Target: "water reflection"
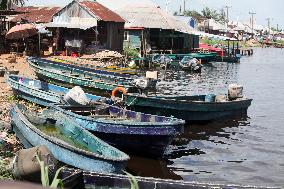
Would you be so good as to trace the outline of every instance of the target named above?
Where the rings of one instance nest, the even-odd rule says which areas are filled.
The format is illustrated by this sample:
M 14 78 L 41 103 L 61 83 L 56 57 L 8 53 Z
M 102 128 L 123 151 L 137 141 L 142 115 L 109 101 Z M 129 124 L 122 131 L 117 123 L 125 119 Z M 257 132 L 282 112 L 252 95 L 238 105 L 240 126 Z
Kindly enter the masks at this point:
M 198 123 L 199 124 L 190 124 L 185 127 L 185 132 L 177 137 L 172 143 L 165 157 L 172 160 L 175 159 L 190 155 L 196 155 L 207 154 L 201 149 L 205 146 L 200 144 L 198 141 L 209 141 L 216 144 L 225 144 L 226 142 L 219 139 L 223 138 L 228 139 L 232 139 L 236 132 L 227 131 L 231 128 L 236 128 L 240 126 L 245 126 L 250 125 L 250 118 L 246 116 L 242 116 L 240 117 L 236 117 L 233 119 L 218 120 L 202 124 Z M 233 140 L 238 140 L 237 138 Z

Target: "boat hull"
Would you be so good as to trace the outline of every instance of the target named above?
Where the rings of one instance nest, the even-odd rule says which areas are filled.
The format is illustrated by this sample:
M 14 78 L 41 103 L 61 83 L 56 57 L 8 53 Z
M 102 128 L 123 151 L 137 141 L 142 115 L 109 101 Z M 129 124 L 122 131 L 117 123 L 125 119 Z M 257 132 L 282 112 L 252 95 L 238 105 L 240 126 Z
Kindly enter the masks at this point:
M 19 97 L 34 103 L 44 106 L 50 106 L 50 103 L 61 103 L 64 95 L 69 91 L 69 89 L 55 85 L 49 84 L 41 81 L 17 76 L 13 75 L 9 75 L 8 78 L 7 82 L 11 87 L 13 91 L 13 93 Z M 102 97 L 89 94 L 85 95 L 91 100 L 98 100 L 102 98 Z M 29 85 L 29 81 L 33 83 L 33 85 Z M 22 81 L 22 83 L 19 82 L 20 78 Z
M 145 135 L 117 134 L 113 134 L 97 132 L 93 132 L 95 135 L 109 144 L 129 154 L 136 155 L 144 157 L 157 158 L 159 158 L 163 156 L 166 150 L 168 145 L 171 143 L 175 136 L 176 135 L 163 135 L 165 136 L 157 135 Z
M 85 155 L 76 150 L 73 150 L 67 147 L 60 145 L 60 142 L 45 136 L 45 135 L 40 133 L 37 129 L 33 129 L 30 124 L 28 120 L 24 118 L 24 115 L 20 113 L 20 110 L 15 106 L 11 111 L 12 122 L 13 130 L 16 134 L 16 135 L 24 145 L 26 147 L 32 147 L 41 145 L 45 145 L 49 149 L 56 159 L 66 164 L 82 169 L 91 171 L 95 171 L 107 173 L 119 173 L 126 167 L 127 161 L 118 162 L 97 158 L 90 155 Z
M 143 111 L 144 112 L 158 115 L 171 116 L 188 121 L 206 121 L 224 118 L 224 117 L 228 117 L 238 115 L 243 115 L 247 114 L 247 110 L 250 105 L 252 100 L 250 99 L 238 101 L 232 101 L 216 103 L 204 102 L 184 101 L 177 99 L 173 98 L 169 99 L 140 97 L 135 95 L 127 95 L 126 100 L 126 104 L 136 111 Z
M 139 124 L 139 121 L 132 123 L 121 123 L 114 121 L 110 122 L 106 122 L 98 119 L 93 119 L 87 116 L 82 116 L 71 112 L 57 106 L 52 106 L 53 111 L 57 111 L 62 113 L 76 120 L 78 124 L 79 124 L 86 129 L 94 133 L 98 137 L 121 150 L 131 154 L 136 155 L 144 156 L 154 158 L 158 158 L 162 157 L 168 145 L 169 145 L 176 135 L 183 132 L 184 128 L 184 121 L 177 121 L 176 124 L 164 124 L 159 122 L 155 123 L 150 122 L 147 124 Z
M 69 188 L 77 187 L 80 188 L 113 188 L 114 186 L 118 188 L 130 188 L 131 186 L 129 180 L 129 176 L 125 175 L 111 174 L 103 174 L 78 170 L 70 169 L 63 169 L 61 173 L 61 177 L 65 186 Z M 145 177 L 134 176 L 140 189 L 200 189 L 210 189 L 214 188 L 223 189 L 229 188 L 240 189 L 264 189 L 269 187 L 246 186 L 234 185 L 209 184 L 194 182 L 186 182 L 179 180 L 161 179 L 157 178 Z

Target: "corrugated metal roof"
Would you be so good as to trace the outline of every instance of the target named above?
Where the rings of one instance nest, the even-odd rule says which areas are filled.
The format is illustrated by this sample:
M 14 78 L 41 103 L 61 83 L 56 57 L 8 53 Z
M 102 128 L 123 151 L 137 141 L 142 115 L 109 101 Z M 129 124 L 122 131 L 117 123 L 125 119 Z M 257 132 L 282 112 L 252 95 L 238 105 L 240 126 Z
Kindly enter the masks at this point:
M 37 7 L 30 6 L 26 7 L 19 7 L 14 10 L 17 11 L 22 12 L 26 12 L 27 13 L 17 15 L 14 19 L 10 20 L 13 22 L 19 22 L 23 19 L 28 20 L 28 22 L 37 23 L 47 23 L 52 21 L 52 19 L 53 15 L 57 13 L 61 8 L 59 7 Z
M 194 30 L 182 22 L 178 20 L 173 16 L 167 13 L 160 8 L 155 6 L 149 5 L 131 5 L 118 10 L 116 12 L 128 21 L 125 26 L 126 28 L 129 27 L 137 27 L 165 29 L 175 30 L 184 33 L 188 33 L 192 34 Z
M 100 4 L 100 3 L 92 1 L 79 1 L 79 4 L 86 9 L 96 17 L 100 20 L 104 21 L 113 22 L 125 22 L 125 20 L 119 16 L 119 15 L 107 8 Z

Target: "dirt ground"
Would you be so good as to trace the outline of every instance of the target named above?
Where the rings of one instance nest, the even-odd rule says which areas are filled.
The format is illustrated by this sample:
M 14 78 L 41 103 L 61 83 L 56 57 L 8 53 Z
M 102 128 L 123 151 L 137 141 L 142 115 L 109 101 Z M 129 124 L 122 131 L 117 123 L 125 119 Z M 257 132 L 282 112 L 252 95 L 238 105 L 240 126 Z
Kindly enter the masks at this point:
M 25 59 L 25 57 L 12 55 L 10 54 L 4 54 L 0 56 L 0 68 L 3 67 L 8 71 L 20 70 L 19 71 L 19 75 L 33 77 L 34 75 L 33 71 L 29 68 L 28 64 Z M 0 120 L 6 122 L 10 123 L 9 112 L 10 106 L 12 102 L 13 96 L 12 92 L 10 87 L 6 84 L 5 77 L 0 77 Z
M 11 159 L 14 155 L 16 151 L 21 148 L 20 144 L 16 139 L 15 135 L 9 132 L 11 120 L 9 114 L 10 108 L 14 101 L 14 97 L 11 89 L 6 83 L 6 77 L 0 77 L 0 179 L 13 179 L 12 175 L 8 169 L 5 169 L 10 165 Z M 22 57 L 9 54 L 0 55 L 0 70 L 5 69 L 7 73 L 7 71 L 14 71 L 18 70 L 20 75 L 32 77 L 35 75 L 29 67 L 25 57 Z

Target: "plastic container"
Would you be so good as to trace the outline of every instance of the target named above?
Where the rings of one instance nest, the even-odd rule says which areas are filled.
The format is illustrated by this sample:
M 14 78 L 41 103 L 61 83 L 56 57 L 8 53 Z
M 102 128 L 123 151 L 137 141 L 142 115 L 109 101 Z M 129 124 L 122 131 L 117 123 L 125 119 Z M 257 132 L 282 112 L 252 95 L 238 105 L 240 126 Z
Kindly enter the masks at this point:
M 205 102 L 215 102 L 216 95 L 214 94 L 209 94 L 205 96 Z

